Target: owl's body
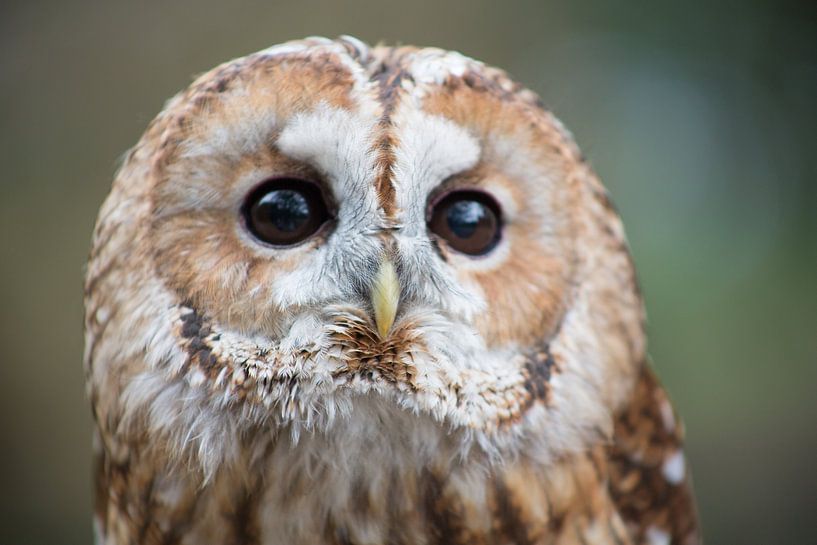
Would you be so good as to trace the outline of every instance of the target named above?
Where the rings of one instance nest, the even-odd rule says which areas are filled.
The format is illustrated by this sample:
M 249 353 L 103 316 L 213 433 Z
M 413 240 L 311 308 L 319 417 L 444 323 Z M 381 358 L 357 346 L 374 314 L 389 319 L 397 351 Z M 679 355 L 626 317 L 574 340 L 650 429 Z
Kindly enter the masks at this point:
M 642 305 L 619 217 L 567 133 L 530 92 L 510 81 L 505 74 L 455 53 L 431 49 L 368 47 L 351 38 L 292 42 L 222 65 L 170 101 L 126 159 L 100 215 L 86 282 L 86 368 L 97 430 L 96 529 L 99 543 L 394 544 L 402 543 L 573 544 L 698 543 L 697 525 L 681 447 L 681 431 L 668 400 L 646 365 Z

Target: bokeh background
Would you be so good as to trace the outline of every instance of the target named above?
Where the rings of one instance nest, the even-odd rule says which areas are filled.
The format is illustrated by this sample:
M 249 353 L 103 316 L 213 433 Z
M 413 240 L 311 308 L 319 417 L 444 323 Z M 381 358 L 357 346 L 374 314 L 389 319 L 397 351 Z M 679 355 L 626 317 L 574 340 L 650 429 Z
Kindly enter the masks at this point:
M 165 100 L 199 73 L 222 61 L 292 38 L 350 33 L 370 42 L 413 43 L 455 49 L 502 67 L 535 90 L 572 131 L 611 192 L 624 217 L 646 297 L 652 358 L 687 423 L 688 447 L 708 543 L 814 543 L 817 527 L 817 198 L 817 13 L 814 2 L 611 2 L 606 0 L 563 2 L 470 0 L 244 2 L 189 1 L 127 3 L 59 0 L 2 3 L 0 10 L 0 437 L 0 542 L 8 544 L 90 544 L 90 415 L 84 396 L 82 366 L 82 273 L 96 211 L 107 192 L 119 157 L 138 137 Z

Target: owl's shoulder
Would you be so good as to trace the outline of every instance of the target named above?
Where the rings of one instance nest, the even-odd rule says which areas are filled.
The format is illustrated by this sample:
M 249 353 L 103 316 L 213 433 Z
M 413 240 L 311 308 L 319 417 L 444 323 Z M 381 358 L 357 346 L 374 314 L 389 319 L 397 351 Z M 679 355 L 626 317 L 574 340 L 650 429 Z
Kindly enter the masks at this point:
M 609 491 L 619 513 L 638 542 L 693 544 L 700 542 L 697 515 L 686 461 L 683 450 L 684 432 L 666 392 L 659 382 L 650 366 L 645 364 L 642 368 L 629 401 L 616 417 L 613 440 L 608 452 L 609 478 Z

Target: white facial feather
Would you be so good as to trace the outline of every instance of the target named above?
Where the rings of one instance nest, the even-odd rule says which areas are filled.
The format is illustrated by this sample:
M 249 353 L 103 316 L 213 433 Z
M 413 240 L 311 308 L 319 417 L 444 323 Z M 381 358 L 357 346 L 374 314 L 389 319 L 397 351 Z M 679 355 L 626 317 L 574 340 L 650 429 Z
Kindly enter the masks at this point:
M 362 115 L 357 115 L 321 104 L 314 111 L 295 116 L 283 129 L 277 143 L 280 150 L 291 157 L 306 162 L 319 170 L 330 186 L 338 205 L 337 225 L 328 242 L 303 260 L 303 264 L 293 271 L 281 274 L 275 285 L 276 304 L 281 308 L 314 304 L 318 302 L 335 301 L 352 296 L 356 285 L 370 281 L 366 278 L 354 280 L 353 276 L 365 272 L 378 262 L 382 251 L 381 241 L 375 236 L 385 223 L 372 185 L 374 156 L 371 150 L 375 119 Z
M 410 296 L 431 305 L 440 306 L 452 314 L 470 320 L 486 306 L 478 287 L 460 285 L 450 272 L 441 266 L 430 243 L 426 219 L 427 206 L 431 192 L 452 175 L 462 173 L 475 166 L 479 160 L 480 148 L 475 138 L 449 120 L 427 114 L 412 107 L 405 107 L 395 115 L 395 124 L 401 137 L 395 150 L 395 164 L 393 170 L 393 183 L 396 194 L 396 202 L 401 214 L 398 218 L 400 229 L 395 235 L 399 250 L 400 261 Z
M 394 115 L 393 122 L 400 137 L 395 150 L 395 160 L 393 183 L 397 196 L 397 205 L 404 215 L 404 232 L 408 235 L 425 236 L 425 223 L 426 201 L 431 192 L 452 175 L 462 173 L 475 166 L 480 158 L 480 146 L 477 140 L 464 129 L 447 119 L 417 110 L 414 104 L 409 103 Z

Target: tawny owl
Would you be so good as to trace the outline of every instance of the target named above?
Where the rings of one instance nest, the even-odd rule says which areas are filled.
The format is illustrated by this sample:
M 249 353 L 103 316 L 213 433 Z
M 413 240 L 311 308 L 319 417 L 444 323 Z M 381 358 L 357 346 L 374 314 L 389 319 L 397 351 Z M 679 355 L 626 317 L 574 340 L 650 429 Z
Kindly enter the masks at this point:
M 287 43 L 220 65 L 170 101 L 128 155 L 99 214 L 86 280 L 86 373 L 95 422 L 96 534 L 99 544 L 133 544 L 638 544 L 699 543 L 697 522 L 682 449 L 680 422 L 646 362 L 642 303 L 619 216 L 567 132 L 532 94 L 501 72 L 457 53 L 433 49 L 373 47 L 345 37 Z

